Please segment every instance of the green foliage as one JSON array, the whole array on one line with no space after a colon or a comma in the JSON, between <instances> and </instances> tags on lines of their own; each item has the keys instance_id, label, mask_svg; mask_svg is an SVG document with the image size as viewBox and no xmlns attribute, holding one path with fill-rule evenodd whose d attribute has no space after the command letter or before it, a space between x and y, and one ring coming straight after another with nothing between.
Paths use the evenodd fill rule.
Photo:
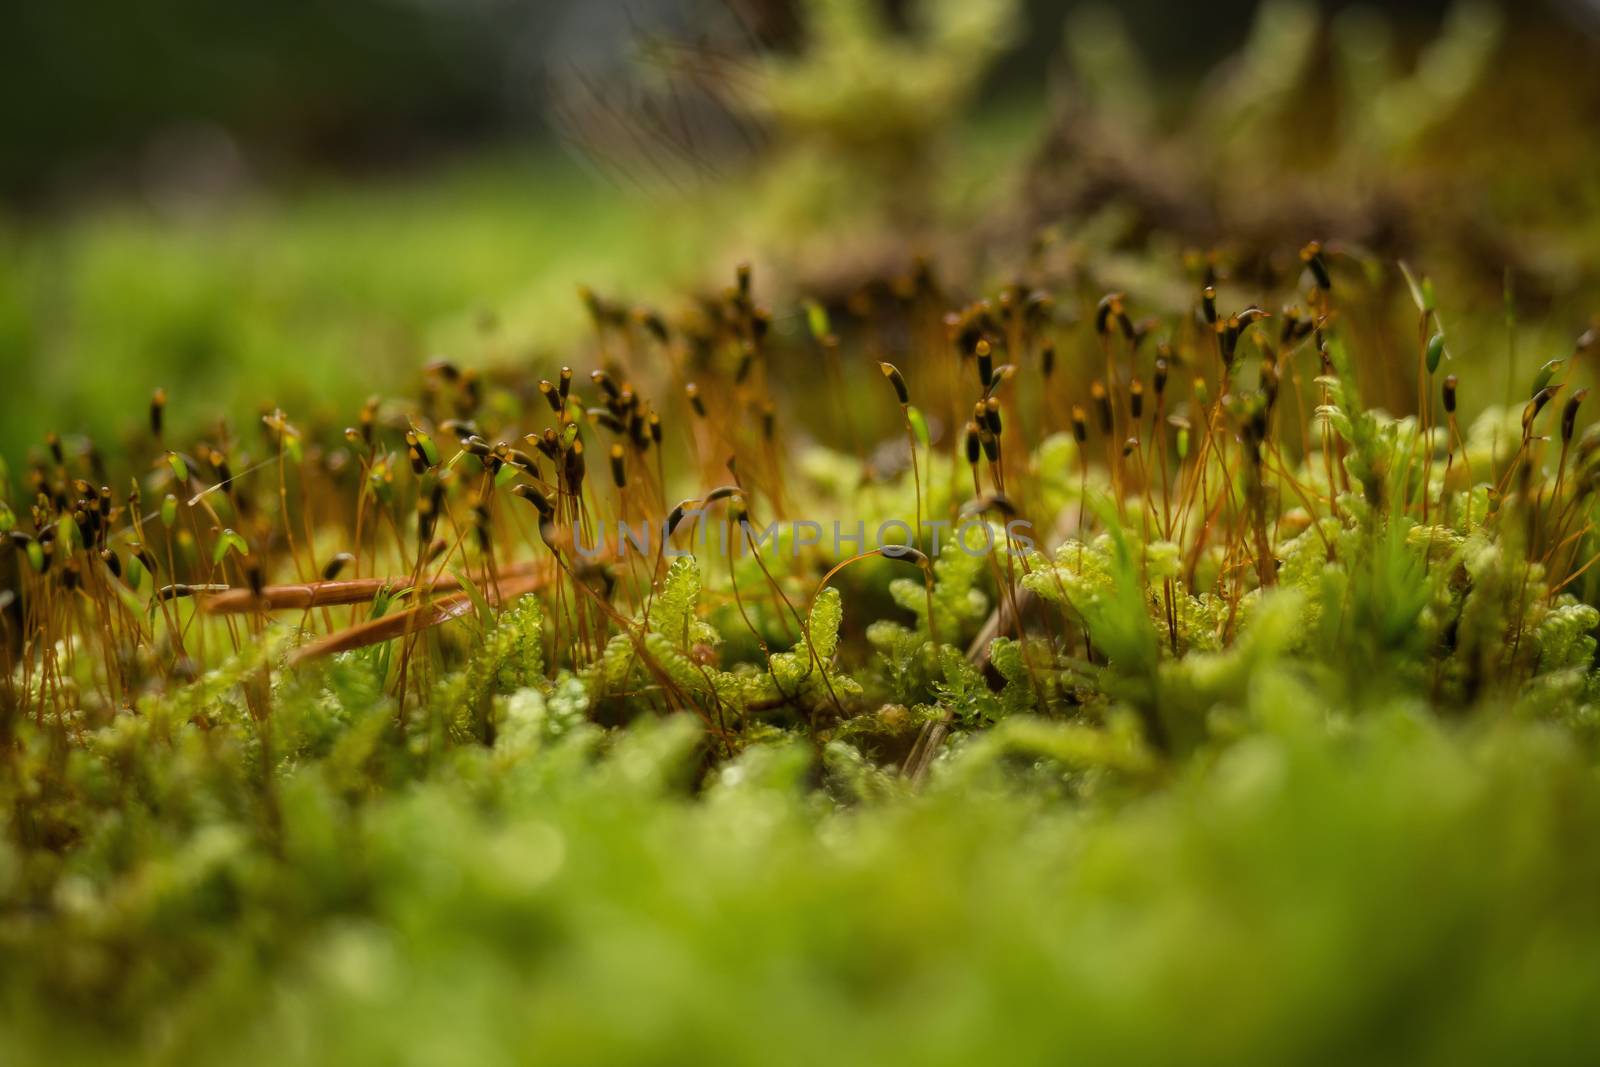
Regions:
<instances>
[{"instance_id":1,"label":"green foliage","mask_svg":"<svg viewBox=\"0 0 1600 1067\"><path fill-rule=\"evenodd\" d=\"M811 606L805 631L794 650L774 654L770 661L770 674L762 676L756 681L758 700L797 702L803 706L840 708L845 700L861 695L862 690L859 683L839 669L835 662L843 616L842 597L837 589L830 586L819 593Z\"/></svg>"},{"instance_id":2,"label":"green foliage","mask_svg":"<svg viewBox=\"0 0 1600 1067\"><path fill-rule=\"evenodd\" d=\"M698 617L701 583L699 565L693 557L675 559L651 600L640 610L631 628L612 637L590 673L603 692L628 692L657 683L742 706L747 688L745 681L732 675L695 663L696 645L713 645L721 639L716 631Z\"/></svg>"},{"instance_id":3,"label":"green foliage","mask_svg":"<svg viewBox=\"0 0 1600 1067\"><path fill-rule=\"evenodd\" d=\"M491 703L494 697L529 687L544 686L543 615L539 600L532 596L523 596L492 620L467 665L442 681L432 703L439 709L452 717L451 729L488 740L493 738Z\"/></svg>"},{"instance_id":4,"label":"green foliage","mask_svg":"<svg viewBox=\"0 0 1600 1067\"><path fill-rule=\"evenodd\" d=\"M1334 736L1315 689L1268 671L1237 689L1255 731L1167 776L1125 718L1101 728L1014 717L967 743L914 800L842 743L821 754L827 782L846 808L805 786L816 755L804 746L753 747L715 773L699 800L685 792L701 740L685 719L641 723L610 738L583 724L577 679L511 695L495 748L466 744L394 788L332 755L280 767L268 794L247 774L232 732L181 723L168 743L126 739L70 770L79 840L69 863L51 860L11 826L0 848L0 888L9 918L0 931L0 984L9 1010L0 1045L8 1062L282 1062L289 1033L297 1062L367 1062L431 1050L444 1060L511 1060L533 1048L568 1063L653 1058L791 1063L1046 1060L1060 1055L1157 1057L1179 1046L1196 1062L1380 1061L1400 1044L1455 1063L1573 1054L1594 997L1600 918L1592 892L1600 803L1591 757L1560 732L1510 721L1461 733L1430 724L1402 705L1371 707ZM30 749L23 766L48 764L48 753Z\"/></svg>"},{"instance_id":5,"label":"green foliage","mask_svg":"<svg viewBox=\"0 0 1600 1067\"><path fill-rule=\"evenodd\" d=\"M915 617L911 627L890 619L877 619L866 628L867 639L883 658L896 700L913 703L922 698L936 673L944 671L935 658L934 640L962 647L988 612L989 599L982 587L990 561L983 554L966 550L953 539L946 539L933 566L933 585L931 597L932 630L929 623L930 597L927 587L920 578L896 577L889 582L889 593L896 606ZM973 535L972 544L977 547L982 542Z\"/></svg>"},{"instance_id":6,"label":"green foliage","mask_svg":"<svg viewBox=\"0 0 1600 1067\"><path fill-rule=\"evenodd\" d=\"M1538 666L1540 673L1550 673L1577 668L1587 668L1595 660L1596 640L1593 634L1600 625L1600 611L1591 605L1578 603L1572 597L1562 597L1555 607L1545 612L1531 635L1537 645L1539 658Z\"/></svg>"},{"instance_id":7,"label":"green foliage","mask_svg":"<svg viewBox=\"0 0 1600 1067\"><path fill-rule=\"evenodd\" d=\"M826 228L883 230L912 221L927 223L948 193L933 178L955 169L945 164L951 120L970 104L986 72L1017 32L1018 6L1014 0L917 0L904 8L906 28L894 27L886 12L849 0L809 0L798 7L806 45L794 52L770 52L741 77L728 79L717 87L731 108L771 123L778 146L762 191L760 225L776 238Z\"/></svg>"}]
</instances>

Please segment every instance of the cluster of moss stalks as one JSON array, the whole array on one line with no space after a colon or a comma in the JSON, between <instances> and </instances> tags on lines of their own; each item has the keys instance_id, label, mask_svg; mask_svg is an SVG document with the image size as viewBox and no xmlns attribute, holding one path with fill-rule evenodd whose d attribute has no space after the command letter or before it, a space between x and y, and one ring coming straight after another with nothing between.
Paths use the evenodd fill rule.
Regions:
<instances>
[{"instance_id":1,"label":"cluster of moss stalks","mask_svg":"<svg viewBox=\"0 0 1600 1067\"><path fill-rule=\"evenodd\" d=\"M1312 244L1248 280L1202 256L1175 307L1032 270L986 293L958 291L921 262L836 306L766 307L748 271L670 314L589 293L591 374L429 364L413 397L375 395L344 428L269 409L256 429L171 441L163 392L125 453L54 435L6 488L5 687L0 692L0 1052L8 1059L527 1059L957 1060L1179 1054L1198 1060L1464 1059L1581 1051L1600 919L1592 893L1600 803L1594 772L1598 431L1582 429L1587 334L1499 407L1477 398L1425 279L1410 284L1414 328L1392 329L1394 286L1373 285L1341 248ZM802 537L793 520L903 529L906 549ZM646 551L618 537L620 521L655 528Z\"/></svg>"}]
</instances>

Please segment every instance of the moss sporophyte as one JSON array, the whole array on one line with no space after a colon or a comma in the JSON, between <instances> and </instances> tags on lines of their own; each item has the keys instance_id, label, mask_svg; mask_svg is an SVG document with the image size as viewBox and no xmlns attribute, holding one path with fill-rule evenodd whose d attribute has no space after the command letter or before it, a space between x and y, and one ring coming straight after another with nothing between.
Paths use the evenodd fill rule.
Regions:
<instances>
[{"instance_id":1,"label":"moss sporophyte","mask_svg":"<svg viewBox=\"0 0 1600 1067\"><path fill-rule=\"evenodd\" d=\"M1550 360L1509 410L1471 395L1460 373L1425 387L1449 352L1431 283L1410 278L1419 316L1416 415L1395 415L1393 401L1410 394L1348 320L1371 320L1393 290L1342 295L1338 245L1313 244L1276 280L1281 317L1234 299L1223 262L1209 259L1184 303L1142 307L1136 292L1098 294L1047 279L959 296L921 261L921 282L888 280L890 290L928 295L851 319L804 301L811 335L779 334L747 267L720 299L680 318L650 310L611 315L612 300L594 292L596 367L552 376L463 370L445 359L423 369L416 397L372 397L348 431L271 409L256 439L228 433L174 440L168 417L183 398L159 393L123 494L90 443L54 436L8 505L8 534L20 561L7 615L8 725L62 732L71 741L256 649L275 648L239 693L258 721L270 721L278 690L314 663L359 655L394 704L396 729L450 730L436 687L466 668L497 616L533 596L541 607L541 664L582 678L598 702L638 693L649 707L690 712L732 755L766 730L826 740L885 701L926 711L943 742L984 724L949 710L952 655L985 671L996 641L1013 642L1015 704L1049 718L1137 711L1146 745L1175 755L1207 731L1162 678L1195 656L1236 647L1274 597L1298 597L1306 622L1286 652L1360 690L1382 677L1440 708L1571 670L1588 645L1564 637L1591 611L1595 433L1583 427L1575 360ZM819 402L790 407L781 367L819 341L841 361L811 384ZM671 576L690 566L707 593L661 631L658 608ZM881 329L875 315L930 341L891 362L861 358ZM825 589L839 597L849 636L823 654L811 618ZM861 408L854 453L826 429L828 412ZM936 756L926 736L911 757L918 774ZM610 477L588 478L588 452L598 450ZM1383 410L1361 398L1367 382L1390 398ZM800 687L776 665L801 657Z\"/></svg>"}]
</instances>

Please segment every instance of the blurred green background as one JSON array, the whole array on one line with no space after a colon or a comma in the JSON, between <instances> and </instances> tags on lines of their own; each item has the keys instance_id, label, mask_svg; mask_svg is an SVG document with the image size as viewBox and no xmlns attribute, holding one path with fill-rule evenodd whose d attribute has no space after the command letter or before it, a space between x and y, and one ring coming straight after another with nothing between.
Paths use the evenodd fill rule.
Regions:
<instances>
[{"instance_id":1,"label":"blurred green background","mask_svg":"<svg viewBox=\"0 0 1600 1067\"><path fill-rule=\"evenodd\" d=\"M1074 240L1175 265L1182 249L1233 236L1290 249L1312 234L1374 241L1374 257L1421 253L1430 227L1473 234L1461 273L1493 284L1441 292L1455 319L1495 303L1502 268L1516 266L1530 311L1529 361L1581 324L1586 309L1548 297L1578 289L1600 206L1591 131L1600 120L1594 6L1586 0L1508 8L1427 2L1362 9L1346 5L1136 2L1115 7L1000 0L671 0L596 4L502 0L295 0L257 9L189 0L22 5L11 34L14 61L0 66L0 368L9 386L0 450L14 464L50 430L94 436L107 447L140 424L150 390L168 388L175 422L186 431L277 404L296 414L341 416L370 391L394 387L434 353L466 363L547 359L580 336L579 283L653 302L724 276L734 260L754 257L775 291L817 291L933 247L967 258L976 284L1015 263L1036 227L1062 227ZM1157 294L1170 278L1109 257L1108 281ZM960 226L984 245L943 240ZM1171 209L1185 200L1208 206L1197 215Z\"/></svg>"},{"instance_id":2,"label":"blurred green background","mask_svg":"<svg viewBox=\"0 0 1600 1067\"><path fill-rule=\"evenodd\" d=\"M649 202L611 195L560 155L500 154L449 163L423 177L370 183L318 182L289 193L259 196L199 220L166 220L135 203L104 204L46 227L13 224L0 240L8 266L0 290L0 340L11 390L3 434L8 454L39 440L47 429L108 434L138 425L152 388L167 387L180 421L192 429L198 417L274 404L302 414L348 415L353 400L395 386L394 375L443 350L469 363L483 357L524 358L538 338L569 339L582 315L574 284L629 285L681 273L690 246L672 238L670 221L651 211ZM508 322L524 343L501 346Z\"/></svg>"}]
</instances>

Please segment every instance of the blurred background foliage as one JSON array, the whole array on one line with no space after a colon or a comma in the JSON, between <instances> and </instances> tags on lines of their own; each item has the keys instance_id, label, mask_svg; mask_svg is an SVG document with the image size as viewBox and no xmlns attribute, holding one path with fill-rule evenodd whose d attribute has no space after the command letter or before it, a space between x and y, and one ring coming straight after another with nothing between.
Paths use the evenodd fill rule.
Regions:
<instances>
[{"instance_id":1,"label":"blurred background foliage","mask_svg":"<svg viewBox=\"0 0 1600 1067\"><path fill-rule=\"evenodd\" d=\"M756 257L774 303L805 294L836 302L928 253L971 288L1026 269L1131 290L1162 312L1189 300L1183 253L1215 250L1246 285L1313 235L1342 242L1379 278L1403 255L1436 277L1445 309L1499 323L1503 277L1514 275L1530 369L1568 343L1593 309L1554 294L1585 292L1600 218L1600 155L1589 132L1600 122L1595 6L1588 0L1318 6L1310 2L1065 4L1000 0L657 0L597 4L511 0L287 0L264 10L183 0L124 3L23 4L12 24L12 61L0 67L0 364L16 398L0 430L0 454L17 459L49 429L108 437L136 426L150 389L167 386L180 427L278 404L294 412L348 412L364 394L438 353L466 363L547 358L582 335L577 283L649 301L725 276L733 259Z\"/></svg>"},{"instance_id":2,"label":"blurred background foliage","mask_svg":"<svg viewBox=\"0 0 1600 1067\"><path fill-rule=\"evenodd\" d=\"M7 132L7 151L0 158L0 188L10 197L48 198L127 180L181 142L185 130L212 124L233 139L252 167L361 173L551 131L551 103L577 72L600 79L635 61L641 40L669 40L705 59L822 51L840 71L874 32L870 20L901 39L930 28L943 45L972 48L962 76L981 79L987 95L1036 94L1059 51L1060 25L1083 9L1082 3L882 0L870 4L784 0L631 0L593 4L570 0L284 0L265 9L188 0L155 0L134 6L112 0L74 0L63 4L19 4L8 23L9 57L0 74L0 114ZM1222 0L1202 6L1133 0L1115 7L1174 92L1235 48L1257 5L1251 0ZM1516 8L1518 23L1545 35L1593 27L1596 17L1586 0L1549 0ZM1450 8L1447 0L1382 4L1404 53ZM1005 24L1006 63L991 69L982 63L992 43L971 38ZM911 84L930 75L901 63L876 68ZM806 104L821 114L857 87L836 86L832 94ZM915 117L926 124L943 117L935 113Z\"/></svg>"}]
</instances>

